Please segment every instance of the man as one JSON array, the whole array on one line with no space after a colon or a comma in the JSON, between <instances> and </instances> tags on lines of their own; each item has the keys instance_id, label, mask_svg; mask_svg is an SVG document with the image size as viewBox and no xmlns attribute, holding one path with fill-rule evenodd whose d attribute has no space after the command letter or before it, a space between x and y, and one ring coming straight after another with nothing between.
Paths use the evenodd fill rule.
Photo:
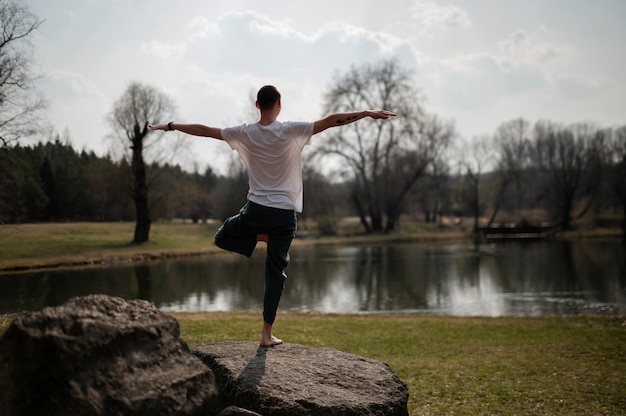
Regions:
<instances>
[{"instance_id":1,"label":"man","mask_svg":"<svg viewBox=\"0 0 626 416\"><path fill-rule=\"evenodd\" d=\"M314 122L278 122L277 118L281 110L281 95L275 87L267 85L258 90L256 106L260 111L260 118L257 123L222 129L199 124L183 124L171 122L167 124L149 126L154 130L177 130L191 135L215 138L227 142L232 149L238 152L247 169L249 180L248 200L238 214L227 219L215 235L215 244L226 250L232 251L251 257L258 241L267 242L267 254L265 268L265 287L263 313L263 324L260 345L266 347L281 344L281 340L272 335L272 328L286 279L285 269L289 262L289 249L296 230L296 213L302 212L302 177L301 154L304 147L309 144L312 136L329 128L349 124L366 117L377 119L386 119L396 114L383 110L336 113Z\"/></svg>"}]
</instances>

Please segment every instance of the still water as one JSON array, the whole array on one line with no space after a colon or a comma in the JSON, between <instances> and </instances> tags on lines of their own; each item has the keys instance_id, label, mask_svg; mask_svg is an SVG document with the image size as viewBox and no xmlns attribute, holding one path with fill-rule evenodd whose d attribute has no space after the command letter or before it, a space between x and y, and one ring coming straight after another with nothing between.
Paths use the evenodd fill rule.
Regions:
<instances>
[{"instance_id":1,"label":"still water","mask_svg":"<svg viewBox=\"0 0 626 416\"><path fill-rule=\"evenodd\" d=\"M330 313L401 312L464 316L527 316L596 314L611 315L626 314L626 281L625 246L619 241L518 241L479 246L478 251L470 244L400 244L373 246L319 247L292 249L287 281L280 307L280 311L312 311ZM251 259L228 253L124 266L93 268L8 275L0 275L0 314L14 313L62 304L72 297L95 293L103 293L128 299L146 299L163 311L205 311L260 310L262 306L264 250L261 244Z\"/></svg>"}]
</instances>

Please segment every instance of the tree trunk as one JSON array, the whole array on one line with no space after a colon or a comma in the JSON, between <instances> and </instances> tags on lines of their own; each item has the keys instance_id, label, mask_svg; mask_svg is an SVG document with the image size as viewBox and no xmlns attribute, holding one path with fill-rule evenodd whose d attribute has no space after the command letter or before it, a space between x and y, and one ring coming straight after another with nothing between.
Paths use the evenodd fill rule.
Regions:
<instances>
[{"instance_id":1,"label":"tree trunk","mask_svg":"<svg viewBox=\"0 0 626 416\"><path fill-rule=\"evenodd\" d=\"M618 196L618 197L621 203L622 208L622 212L623 218L620 224L620 225L622 232L624 241L626 242L626 194L621 192Z\"/></svg>"},{"instance_id":2,"label":"tree trunk","mask_svg":"<svg viewBox=\"0 0 626 416\"><path fill-rule=\"evenodd\" d=\"M371 227L373 232L382 232L383 230L383 221L381 211L377 209L378 210L372 210L370 215L371 219Z\"/></svg>"},{"instance_id":3,"label":"tree trunk","mask_svg":"<svg viewBox=\"0 0 626 416\"><path fill-rule=\"evenodd\" d=\"M385 233L391 233L395 228L397 222L397 218L394 217L396 216L391 216L387 218L387 223L385 229Z\"/></svg>"},{"instance_id":4,"label":"tree trunk","mask_svg":"<svg viewBox=\"0 0 626 416\"><path fill-rule=\"evenodd\" d=\"M151 222L148 203L148 195L146 179L146 168L142 153L143 145L143 139L146 135L136 134L133 139L132 154L132 162L131 166L134 178L133 200L135 205L136 215L136 222L133 243L143 243L148 241L151 226ZM136 132L139 130L137 127Z\"/></svg>"},{"instance_id":5,"label":"tree trunk","mask_svg":"<svg viewBox=\"0 0 626 416\"><path fill-rule=\"evenodd\" d=\"M563 201L563 208L561 213L562 217L560 222L562 230L566 230L570 229L571 225L571 214L572 204L571 199L567 199Z\"/></svg>"},{"instance_id":6,"label":"tree trunk","mask_svg":"<svg viewBox=\"0 0 626 416\"><path fill-rule=\"evenodd\" d=\"M478 182L478 178L476 178L473 191L474 195L473 196L473 203L474 219L473 232L475 241L478 241L479 237L479 220L480 210L479 195Z\"/></svg>"},{"instance_id":7,"label":"tree trunk","mask_svg":"<svg viewBox=\"0 0 626 416\"><path fill-rule=\"evenodd\" d=\"M507 189L510 182L509 177L503 179L496 194L492 215L490 217L486 226L491 227L501 207Z\"/></svg>"},{"instance_id":8,"label":"tree trunk","mask_svg":"<svg viewBox=\"0 0 626 416\"><path fill-rule=\"evenodd\" d=\"M353 192L352 199L354 204L357 210L360 220L361 225L362 224L364 228L366 233L370 233L371 229L366 217L364 208L357 194Z\"/></svg>"}]
</instances>

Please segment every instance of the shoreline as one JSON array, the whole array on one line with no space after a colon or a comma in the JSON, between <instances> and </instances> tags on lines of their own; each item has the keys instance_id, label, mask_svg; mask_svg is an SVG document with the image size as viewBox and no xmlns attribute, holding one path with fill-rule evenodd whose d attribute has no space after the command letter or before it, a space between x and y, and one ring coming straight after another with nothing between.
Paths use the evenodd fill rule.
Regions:
<instances>
[{"instance_id":1,"label":"shoreline","mask_svg":"<svg viewBox=\"0 0 626 416\"><path fill-rule=\"evenodd\" d=\"M0 275L80 268L102 267L158 261L170 259L211 255L229 254L213 244L213 240L205 235L201 241L181 249L175 244L165 245L155 242L163 237L159 236L146 243L137 245L131 243L119 244L116 248L100 250L88 247L78 249L79 253L67 255L53 254L32 255L7 260L0 258ZM437 243L454 242L471 243L473 240L471 232L464 228L445 228L424 231L396 232L389 234L348 234L332 236L304 235L294 238L291 248L296 249L315 246L368 245L373 244L422 243ZM561 240L595 240L607 239L614 240L624 238L620 229L574 229L566 232L558 232L546 239ZM26 244L30 241L14 241L15 244Z\"/></svg>"},{"instance_id":2,"label":"shoreline","mask_svg":"<svg viewBox=\"0 0 626 416\"><path fill-rule=\"evenodd\" d=\"M10 261L5 264L0 263L0 274L18 274L22 273L81 268L115 266L179 258L227 254L229 253L212 244L198 249L175 249L164 251L157 249L150 249L149 243L137 246L136 252L70 256L66 257L59 256L36 259L24 259L24 261ZM295 249L314 246L325 246L354 245L435 242L470 241L471 237L462 232L454 233L444 232L439 235L409 235L405 236L392 234L388 235L381 234L346 236L312 237L295 237L290 248ZM130 243L127 247L133 247Z\"/></svg>"}]
</instances>

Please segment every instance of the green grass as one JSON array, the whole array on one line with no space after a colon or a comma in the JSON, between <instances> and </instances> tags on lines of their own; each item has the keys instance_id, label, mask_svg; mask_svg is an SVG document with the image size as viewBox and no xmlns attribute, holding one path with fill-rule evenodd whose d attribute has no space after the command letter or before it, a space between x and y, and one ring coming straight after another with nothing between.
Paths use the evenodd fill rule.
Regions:
<instances>
[{"instance_id":1,"label":"green grass","mask_svg":"<svg viewBox=\"0 0 626 416\"><path fill-rule=\"evenodd\" d=\"M286 341L314 347L328 347L386 362L410 388L409 413L414 415L626 415L626 318L587 317L573 318L461 318L400 315L329 315L280 313L275 326L275 334ZM227 340L257 341L260 325L260 316L249 313L204 313L200 314L174 314L181 324L182 336L191 346Z\"/></svg>"},{"instance_id":2,"label":"green grass","mask_svg":"<svg viewBox=\"0 0 626 416\"><path fill-rule=\"evenodd\" d=\"M83 262L96 262L118 258L153 257L205 252L215 250L213 243L213 236L219 224L209 224L157 223L152 225L150 241L142 245L132 244L134 223L124 222L114 223L60 223L0 225L0 270L15 267L25 268L79 264Z\"/></svg>"}]
</instances>

